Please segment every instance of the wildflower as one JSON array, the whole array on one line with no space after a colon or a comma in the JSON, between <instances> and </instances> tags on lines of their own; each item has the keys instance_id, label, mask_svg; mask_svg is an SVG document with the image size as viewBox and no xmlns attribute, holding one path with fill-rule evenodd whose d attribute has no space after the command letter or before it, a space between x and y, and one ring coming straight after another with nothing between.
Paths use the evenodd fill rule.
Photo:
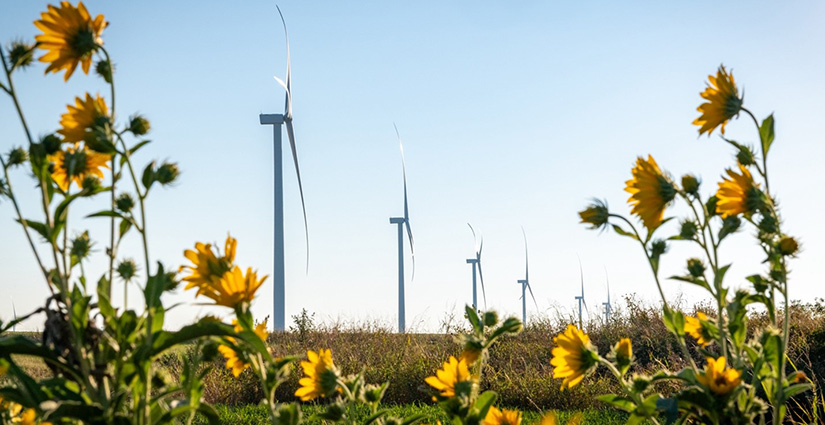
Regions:
<instances>
[{"instance_id":1,"label":"wildflower","mask_svg":"<svg viewBox=\"0 0 825 425\"><path fill-rule=\"evenodd\" d=\"M560 425L560 420L559 422L558 416L555 411L549 411L544 415L540 421L539 425ZM577 412L568 420L567 425L579 425L583 423L583 416L581 412Z\"/></svg>"},{"instance_id":2,"label":"wildflower","mask_svg":"<svg viewBox=\"0 0 825 425\"><path fill-rule=\"evenodd\" d=\"M203 295L215 301L216 305L220 305L233 308L244 302L249 303L254 299L255 293L266 279L267 275L258 280L257 273L250 268L248 268L245 275L237 265L230 271L226 272L221 278L213 277L209 283L198 286L198 290L197 295ZM196 286L191 283L186 288Z\"/></svg>"},{"instance_id":3,"label":"wildflower","mask_svg":"<svg viewBox=\"0 0 825 425\"><path fill-rule=\"evenodd\" d=\"M194 266L182 266L181 271L187 269L192 273L182 280L189 282L185 289L190 289L191 287L205 285L211 283L213 277L221 277L227 272L231 270L234 260L237 242L235 238L228 236L225 243L224 255L219 257L213 252L211 244L204 244L199 242L195 244L195 250L185 250L184 256L192 262Z\"/></svg>"},{"instance_id":4,"label":"wildflower","mask_svg":"<svg viewBox=\"0 0 825 425\"><path fill-rule=\"evenodd\" d=\"M649 156L647 160L639 157L632 171L633 178L627 181L625 191L632 194L628 201L633 207L631 212L639 217L645 226L650 230L654 229L661 224L665 208L675 197L677 191L673 184L662 172L653 158Z\"/></svg>"},{"instance_id":5,"label":"wildflower","mask_svg":"<svg viewBox=\"0 0 825 425\"><path fill-rule=\"evenodd\" d=\"M555 367L552 374L556 378L564 378L560 389L571 388L580 383L586 373L596 366L597 358L595 347L591 344L589 336L570 323L565 331L554 337L553 342L557 345L552 351L552 356L551 365Z\"/></svg>"},{"instance_id":6,"label":"wildflower","mask_svg":"<svg viewBox=\"0 0 825 425\"><path fill-rule=\"evenodd\" d=\"M84 141L93 128L100 123L101 119L108 119L108 109L104 99L97 94L94 98L87 92L84 100L79 97L75 97L75 106L67 105L68 112L61 116L60 124L62 128L56 132L64 136L64 142L73 143Z\"/></svg>"},{"instance_id":7,"label":"wildflower","mask_svg":"<svg viewBox=\"0 0 825 425\"><path fill-rule=\"evenodd\" d=\"M621 338L619 342L615 345L614 349L615 355L617 362L621 367L628 366L631 362L633 358L632 344L630 338Z\"/></svg>"},{"instance_id":8,"label":"wildflower","mask_svg":"<svg viewBox=\"0 0 825 425\"><path fill-rule=\"evenodd\" d=\"M49 158L54 165L51 177L62 191L68 191L71 182L75 182L82 189L84 180L88 176L95 176L99 178L103 178L103 173L100 167L108 168L107 162L110 158L109 155L98 153L85 148L80 148L68 147L64 150L58 150L54 155L50 155Z\"/></svg>"},{"instance_id":9,"label":"wildflower","mask_svg":"<svg viewBox=\"0 0 825 425\"><path fill-rule=\"evenodd\" d=\"M600 200L595 200L585 209L578 213L581 219L581 223L590 225L590 229L596 229L605 227L608 223L609 217L609 212L606 203Z\"/></svg>"},{"instance_id":10,"label":"wildflower","mask_svg":"<svg viewBox=\"0 0 825 425\"><path fill-rule=\"evenodd\" d=\"M713 341L713 336L709 330L708 326L704 324L708 322L708 318L704 312L697 312L696 318L689 316L685 317L685 324L684 328L685 332L693 337L701 347L705 347Z\"/></svg>"},{"instance_id":11,"label":"wildflower","mask_svg":"<svg viewBox=\"0 0 825 425\"><path fill-rule=\"evenodd\" d=\"M85 259L89 256L93 244L88 231L84 231L83 233L79 235L72 239L71 243L70 254L75 257L79 260Z\"/></svg>"},{"instance_id":12,"label":"wildflower","mask_svg":"<svg viewBox=\"0 0 825 425\"><path fill-rule=\"evenodd\" d=\"M327 349L320 349L317 353L311 350L307 352L308 361L302 361L301 365L304 371L305 376L299 380L300 388L295 392L295 396L299 397L302 401L310 401L318 397L324 397L332 395L339 387L339 373L332 360L331 350Z\"/></svg>"},{"instance_id":13,"label":"wildflower","mask_svg":"<svg viewBox=\"0 0 825 425\"><path fill-rule=\"evenodd\" d=\"M226 368L232 371L233 376L238 377L244 370L250 366L250 364L245 362L234 349L226 345L218 345L218 351L223 355L226 360Z\"/></svg>"},{"instance_id":14,"label":"wildflower","mask_svg":"<svg viewBox=\"0 0 825 425\"><path fill-rule=\"evenodd\" d=\"M740 164L739 168L741 175L730 169L726 170L729 178L723 178L723 181L718 184L719 188L716 194L718 200L716 208L723 218L744 213L748 216L758 209L761 198L757 185L748 169Z\"/></svg>"},{"instance_id":15,"label":"wildflower","mask_svg":"<svg viewBox=\"0 0 825 425\"><path fill-rule=\"evenodd\" d=\"M262 322L257 324L253 330L253 331L262 341L266 341L268 337L267 325L268 319ZM243 331L243 329L237 320L233 320L234 329L237 333Z\"/></svg>"},{"instance_id":16,"label":"wildflower","mask_svg":"<svg viewBox=\"0 0 825 425\"><path fill-rule=\"evenodd\" d=\"M522 415L521 411L504 409L501 410L494 406L490 406L482 425L520 425L522 419Z\"/></svg>"},{"instance_id":17,"label":"wildflower","mask_svg":"<svg viewBox=\"0 0 825 425\"><path fill-rule=\"evenodd\" d=\"M700 125L699 131L700 135L707 132L709 136L716 127L721 126L720 132L724 135L726 122L735 116L740 112L743 100L739 96L737 88L732 74L727 72L724 66L720 66L715 77L711 75L708 77L709 83L706 88L700 95L709 102L700 105L697 110L702 114L692 122L695 125Z\"/></svg>"},{"instance_id":18,"label":"wildflower","mask_svg":"<svg viewBox=\"0 0 825 425\"><path fill-rule=\"evenodd\" d=\"M436 375L427 377L425 382L440 392L440 396L446 398L452 397L461 392L456 390L460 384L466 382L473 382L468 366L467 360L463 358L459 360L451 355L447 362L443 362L443 368L436 371Z\"/></svg>"},{"instance_id":19,"label":"wildflower","mask_svg":"<svg viewBox=\"0 0 825 425\"><path fill-rule=\"evenodd\" d=\"M85 74L88 74L92 60L92 56L102 45L101 33L107 25L103 15L98 15L93 19L81 1L76 8L67 1L62 1L60 7L48 6L48 11L41 14L41 19L33 23L44 32L35 37L38 47L48 52L40 58L40 62L50 63L45 72L57 73L65 68L64 81L68 81L80 62Z\"/></svg>"},{"instance_id":20,"label":"wildflower","mask_svg":"<svg viewBox=\"0 0 825 425\"><path fill-rule=\"evenodd\" d=\"M697 376L697 380L703 385L707 387L713 392L719 395L726 395L730 393L742 382L740 371L732 368L727 368L725 356L722 356L717 359L707 357L707 364L704 371Z\"/></svg>"}]
</instances>

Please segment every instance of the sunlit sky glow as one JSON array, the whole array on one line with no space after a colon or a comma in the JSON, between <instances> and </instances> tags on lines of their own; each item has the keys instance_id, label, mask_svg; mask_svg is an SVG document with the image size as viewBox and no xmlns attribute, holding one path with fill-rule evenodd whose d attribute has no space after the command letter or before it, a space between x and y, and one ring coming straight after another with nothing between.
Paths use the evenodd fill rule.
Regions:
<instances>
[{"instance_id":1,"label":"sunlit sky glow","mask_svg":"<svg viewBox=\"0 0 825 425\"><path fill-rule=\"evenodd\" d=\"M706 78L721 62L732 69L749 108L762 118L775 111L777 138L768 160L773 190L778 196L787 232L801 237L803 252L792 264L792 297L808 301L825 295L819 263L825 257L821 166L825 153L825 95L825 4L818 2L653 2L324 2L280 2L290 31L295 124L309 220L311 265L305 274L305 246L299 198L292 164L285 161L287 315L306 309L323 321L375 321L394 326L396 310L396 229L387 219L402 213L401 161L392 123L396 123L405 142L411 221L416 243L416 274L407 287L407 323L415 330L434 330L445 315L469 302L473 241L467 221L483 234L488 307L520 316L519 284L525 268L521 225L526 229L530 250L530 276L540 311L530 305L529 315L572 315L579 281L578 254L583 262L587 301L593 315L606 297L605 268L609 275L614 303L627 293L652 302L657 300L654 283L639 246L612 233L598 234L580 225L576 214L593 196L606 199L614 211L628 213L623 187L636 156L650 154L675 177L690 171L702 177L704 194L714 191L724 168L735 163L730 148L716 136L698 138L693 121ZM91 14L103 13L111 24L102 35L116 65L118 123L139 111L152 121L151 144L136 156L140 164L157 158L178 161L183 173L177 187L153 191L148 204L151 257L173 268L185 262L181 252L198 241L222 243L228 232L239 239L237 263L272 272L272 129L258 124L258 113L282 113L283 92L271 76L285 74L285 43L274 2L87 2ZM41 306L48 293L9 202L0 200L0 318L11 319L12 299L19 314ZM17 74L15 82L31 127L38 135L56 130L65 105L86 91L109 95L100 79L78 73L66 84L59 75L42 76L43 64ZM0 20L0 43L35 37L35 21L45 2L4 2ZM761 270L759 252L747 228L721 250L724 262L735 262L727 281L735 287L746 285L743 277ZM82 218L105 204L81 203L70 214L72 232L90 230L98 244L87 273L95 279L104 271L108 221ZM230 311L192 304L194 293L181 291L167 297L167 304L185 302L167 315L167 326L176 327L211 312L227 317ZM27 143L9 97L0 100L0 151ZM37 199L29 173L21 169L11 175L27 217L37 217ZM663 277L681 273L685 258L699 254L694 247L674 243L663 261ZM754 125L744 117L728 126L729 137L755 145ZM704 299L701 291L667 280L666 293L691 303ZM252 308L257 318L270 314L272 285L268 280ZM121 249L122 256L142 258L134 233ZM113 299L122 300L122 283L114 284ZM40 317L20 328L42 329ZM130 289L131 303L139 299L137 287Z\"/></svg>"}]
</instances>

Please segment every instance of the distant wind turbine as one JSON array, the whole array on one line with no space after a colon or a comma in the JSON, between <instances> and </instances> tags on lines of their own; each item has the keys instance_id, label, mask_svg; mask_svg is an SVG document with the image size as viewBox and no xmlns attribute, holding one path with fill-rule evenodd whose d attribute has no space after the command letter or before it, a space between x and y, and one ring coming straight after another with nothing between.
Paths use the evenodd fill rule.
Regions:
<instances>
[{"instance_id":1,"label":"distant wind turbine","mask_svg":"<svg viewBox=\"0 0 825 425\"><path fill-rule=\"evenodd\" d=\"M606 266L605 268L605 272L607 291L607 302L601 304L605 307L605 323L609 323L612 313L612 308L610 290L609 281L609 277L607 273Z\"/></svg>"},{"instance_id":2,"label":"distant wind turbine","mask_svg":"<svg viewBox=\"0 0 825 425\"><path fill-rule=\"evenodd\" d=\"M16 332L16 324L18 317L17 317L15 305L13 299L11 301L13 309L13 314L15 323L13 326L13 332Z\"/></svg>"},{"instance_id":3,"label":"distant wind turbine","mask_svg":"<svg viewBox=\"0 0 825 425\"><path fill-rule=\"evenodd\" d=\"M260 125L273 125L274 131L274 244L274 260L272 277L273 285L273 322L275 331L285 331L285 285L284 262L284 233L282 135L281 126L285 124L297 177L304 219L307 257L306 261L307 273L309 265L309 245L307 217L294 133L293 123L291 81L291 66L288 34L284 18L280 8L276 6L283 25L286 43L287 65L285 80L282 80L275 75L274 79L285 89L285 110L283 114L260 114Z\"/></svg>"},{"instance_id":4,"label":"distant wind turbine","mask_svg":"<svg viewBox=\"0 0 825 425\"><path fill-rule=\"evenodd\" d=\"M584 296L584 290L583 271L580 259L579 257L580 270L581 286L581 292L580 296L576 296L575 298L578 302L578 309L579 329L583 329L583 324L582 307L583 305L585 310L589 316L589 312Z\"/></svg>"},{"instance_id":5,"label":"distant wind turbine","mask_svg":"<svg viewBox=\"0 0 825 425\"><path fill-rule=\"evenodd\" d=\"M477 296L477 287L476 283L477 279L477 271L480 280L485 309L486 309L486 293L484 285L481 262L481 255L483 247L483 237L478 238L473 227L468 222L468 225L473 233L475 250L476 250L476 257L466 260L467 263L472 265L472 295L473 293L472 304L474 309L478 309Z\"/></svg>"},{"instance_id":6,"label":"distant wind turbine","mask_svg":"<svg viewBox=\"0 0 825 425\"><path fill-rule=\"evenodd\" d=\"M538 306L531 287L529 280L529 255L527 242L526 235L524 228L522 226L522 231L524 240L525 252L525 279L516 281L522 286L522 294L521 298L522 302L523 318L523 324L527 325L526 324L526 292L528 289L533 300L537 310L538 310Z\"/></svg>"},{"instance_id":7,"label":"distant wind turbine","mask_svg":"<svg viewBox=\"0 0 825 425\"><path fill-rule=\"evenodd\" d=\"M405 297L404 284L405 280L404 267L404 229L406 226L406 232L409 239L412 264L412 279L414 279L415 268L414 243L409 221L406 170L403 145L398 128L394 125L399 144L402 162L403 189L404 197L404 217L391 217L389 220L391 224L397 224L398 228L398 313L399 333L405 333Z\"/></svg>"}]
</instances>

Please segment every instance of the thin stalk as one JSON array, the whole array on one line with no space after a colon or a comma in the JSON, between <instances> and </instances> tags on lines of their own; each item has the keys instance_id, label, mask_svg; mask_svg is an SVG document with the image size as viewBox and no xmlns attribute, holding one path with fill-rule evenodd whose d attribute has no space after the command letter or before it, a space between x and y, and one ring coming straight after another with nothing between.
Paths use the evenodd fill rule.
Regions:
<instances>
[{"instance_id":1,"label":"thin stalk","mask_svg":"<svg viewBox=\"0 0 825 425\"><path fill-rule=\"evenodd\" d=\"M26 219L23 216L21 212L15 196L13 190L12 184L8 174L8 170L5 162L0 154L0 163L2 165L10 198L16 214L22 226L27 239L38 264L47 282L47 285L53 297L55 294L54 290L49 281L49 274L42 261L30 234Z\"/></svg>"},{"instance_id":2,"label":"thin stalk","mask_svg":"<svg viewBox=\"0 0 825 425\"><path fill-rule=\"evenodd\" d=\"M110 217L110 237L109 268L108 278L110 283L113 281L114 265L116 251L114 243L115 237L115 217ZM106 49L101 46L100 47L110 67L110 80L111 116L113 127L115 123L115 111L116 105L115 98L114 71L109 55ZM110 197L112 210L115 210L116 194L116 159L117 155L112 155L112 167L111 171L112 175L111 192ZM124 310L127 309L127 283L124 281Z\"/></svg>"},{"instance_id":3,"label":"thin stalk","mask_svg":"<svg viewBox=\"0 0 825 425\"><path fill-rule=\"evenodd\" d=\"M147 277L151 275L150 270L150 262L148 250L148 244L146 232L145 198L147 194L141 192L139 183L136 177L128 149L121 135L117 133L117 137L121 144L124 150L123 154L138 197L141 216L141 226L136 226L141 234L143 242L143 247L146 266Z\"/></svg>"},{"instance_id":4,"label":"thin stalk","mask_svg":"<svg viewBox=\"0 0 825 425\"><path fill-rule=\"evenodd\" d=\"M659 279L657 270L654 268L652 260L647 250L646 244L642 240L639 233L633 224L623 216L614 214L609 214L609 216L621 219L622 220L629 225L642 247L649 264L652 272L665 309L669 311L670 309L665 296ZM685 341L681 336L677 334L677 338L684 357L689 361L694 369L696 369L695 363L687 348Z\"/></svg>"},{"instance_id":5,"label":"thin stalk","mask_svg":"<svg viewBox=\"0 0 825 425\"><path fill-rule=\"evenodd\" d=\"M766 194L770 197L770 192L768 176L767 161L767 153L763 148L762 157L762 168L760 171L765 182L766 188ZM747 113L752 119L757 129L758 134L760 134L760 142L761 140L761 128L759 123L754 114L746 108L742 107L741 109Z\"/></svg>"}]
</instances>

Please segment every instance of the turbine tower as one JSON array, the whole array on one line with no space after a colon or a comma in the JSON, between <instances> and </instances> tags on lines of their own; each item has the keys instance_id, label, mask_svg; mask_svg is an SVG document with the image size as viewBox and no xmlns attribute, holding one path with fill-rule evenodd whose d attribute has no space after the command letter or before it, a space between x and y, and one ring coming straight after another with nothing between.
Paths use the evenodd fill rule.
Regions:
<instances>
[{"instance_id":1,"label":"turbine tower","mask_svg":"<svg viewBox=\"0 0 825 425\"><path fill-rule=\"evenodd\" d=\"M579 329L583 329L583 325L582 306L584 306L585 311L589 314L589 310L588 310L584 296L584 290L583 271L580 259L579 260L580 267L581 287L581 291L580 295L575 297L578 302L578 311Z\"/></svg>"},{"instance_id":2,"label":"turbine tower","mask_svg":"<svg viewBox=\"0 0 825 425\"><path fill-rule=\"evenodd\" d=\"M282 127L286 128L297 178L303 214L307 252L307 273L309 265L309 244L307 218L301 177L296 148L293 124L291 84L291 71L289 41L285 21L280 9L276 6L283 25L286 43L287 65L285 81L275 76L274 78L285 91L285 110L283 114L259 114L260 125L272 125L274 130L274 230L273 254L274 260L272 277L273 285L273 325L275 331L285 331L285 320L286 316L285 307L284 236L283 191Z\"/></svg>"},{"instance_id":3,"label":"turbine tower","mask_svg":"<svg viewBox=\"0 0 825 425\"><path fill-rule=\"evenodd\" d=\"M398 317L399 333L405 333L405 294L404 285L405 281L404 264L404 229L406 226L406 232L409 239L412 264L412 278L414 278L415 265L414 248L413 238L409 221L408 201L407 192L406 171L403 145L398 128L394 125L399 144L402 162L403 189L404 197L404 217L391 217L389 220L391 224L397 224L398 234Z\"/></svg>"},{"instance_id":4,"label":"turbine tower","mask_svg":"<svg viewBox=\"0 0 825 425\"><path fill-rule=\"evenodd\" d=\"M612 314L612 308L610 292L609 279L606 268L605 267L605 271L607 290L607 302L602 303L605 309L605 323L608 323Z\"/></svg>"},{"instance_id":5,"label":"turbine tower","mask_svg":"<svg viewBox=\"0 0 825 425\"><path fill-rule=\"evenodd\" d=\"M477 297L477 273L481 284L481 286L485 309L486 309L486 292L484 286L481 262L481 255L483 247L483 237L478 238L478 239L473 227L468 223L469 226L474 238L474 243L476 254L475 258L467 259L466 263L471 264L472 268L472 304L474 309L478 310Z\"/></svg>"},{"instance_id":6,"label":"turbine tower","mask_svg":"<svg viewBox=\"0 0 825 425\"><path fill-rule=\"evenodd\" d=\"M524 228L522 226L522 231L524 240L525 252L525 279L516 281L521 285L522 293L521 297L522 303L522 310L523 324L526 325L526 292L528 289L533 300L537 310L538 310L538 306L531 287L529 280L529 255L527 242L526 235Z\"/></svg>"}]
</instances>

